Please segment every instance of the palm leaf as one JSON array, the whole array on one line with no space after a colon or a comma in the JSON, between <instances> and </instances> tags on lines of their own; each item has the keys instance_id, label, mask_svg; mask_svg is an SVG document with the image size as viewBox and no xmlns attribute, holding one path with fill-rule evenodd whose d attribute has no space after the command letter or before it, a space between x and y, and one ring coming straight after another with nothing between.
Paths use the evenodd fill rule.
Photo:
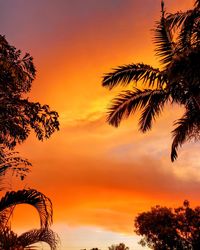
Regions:
<instances>
[{"instance_id":1,"label":"palm leaf","mask_svg":"<svg viewBox=\"0 0 200 250\"><path fill-rule=\"evenodd\" d=\"M195 132L194 134L194 131L198 131L200 130L200 126L199 115L197 112L192 112L191 110L187 110L183 116L182 118L175 122L176 127L177 126L172 132L173 140L171 150L171 157L172 163L178 157L177 152L178 147L181 147L183 143L184 143L188 140L193 136L195 137L197 133ZM198 129L195 128L199 127L198 128Z\"/></svg>"},{"instance_id":2,"label":"palm leaf","mask_svg":"<svg viewBox=\"0 0 200 250\"><path fill-rule=\"evenodd\" d=\"M194 6L196 7L200 7L200 0L195 0L195 2Z\"/></svg>"},{"instance_id":3,"label":"palm leaf","mask_svg":"<svg viewBox=\"0 0 200 250\"><path fill-rule=\"evenodd\" d=\"M21 204L27 204L31 205L36 208L39 214L40 218L41 228L45 228L52 224L52 214L53 216L52 204L49 198L48 198L43 194L34 189L29 189L27 190L23 189L23 190L8 192L5 195L0 201L0 217L3 215L7 214L7 218L9 218L9 214L5 213L5 210L16 205Z\"/></svg>"},{"instance_id":4,"label":"palm leaf","mask_svg":"<svg viewBox=\"0 0 200 250\"><path fill-rule=\"evenodd\" d=\"M143 83L148 85L150 87L155 87L153 86L159 87L166 83L166 78L165 74L158 69L145 64L140 63L138 64L130 64L118 67L112 71L114 72L108 73L103 77L102 86L107 87L110 89L119 85L126 86L131 82L133 82L137 83L138 81L142 81Z\"/></svg>"},{"instance_id":5,"label":"palm leaf","mask_svg":"<svg viewBox=\"0 0 200 250\"><path fill-rule=\"evenodd\" d=\"M40 242L44 242L48 244L50 246L51 250L56 250L57 246L59 242L59 238L58 238L57 234L55 234L52 230L48 229L38 229L40 230L35 229L28 232L24 233L20 236L18 238L19 243L20 241L20 245L24 247L29 249L28 247L33 244Z\"/></svg>"},{"instance_id":6,"label":"palm leaf","mask_svg":"<svg viewBox=\"0 0 200 250\"><path fill-rule=\"evenodd\" d=\"M170 30L175 29L173 28L177 29L183 24L186 18L190 15L191 15L191 14L193 10L189 10L185 12L177 12L172 14L172 13L167 14L166 17L166 23Z\"/></svg>"},{"instance_id":7,"label":"palm leaf","mask_svg":"<svg viewBox=\"0 0 200 250\"><path fill-rule=\"evenodd\" d=\"M17 236L18 235L14 233L9 227L4 227L6 228L0 228L0 249L3 250L16 249L20 249L17 247L19 247L17 243L18 243Z\"/></svg>"},{"instance_id":8,"label":"palm leaf","mask_svg":"<svg viewBox=\"0 0 200 250\"><path fill-rule=\"evenodd\" d=\"M197 36L196 31L195 23L198 22L199 22L199 17L200 13L198 9L194 9L194 10L187 14L182 25L181 30L177 39L178 40L178 44L179 50L184 50L190 48L193 44L197 45L195 44L199 41L194 41L196 40L195 37L199 38L199 36Z\"/></svg>"},{"instance_id":9,"label":"palm leaf","mask_svg":"<svg viewBox=\"0 0 200 250\"><path fill-rule=\"evenodd\" d=\"M164 105L168 99L169 98L169 94L166 91L162 90L156 90L152 91L149 97L148 103L145 107L142 113L139 121L139 125L140 129L143 133L151 129L153 120L155 120L155 118L159 116L163 109Z\"/></svg>"},{"instance_id":10,"label":"palm leaf","mask_svg":"<svg viewBox=\"0 0 200 250\"><path fill-rule=\"evenodd\" d=\"M128 118L130 114L132 114L137 110L138 110L142 109L148 105L148 102L152 99L150 98L155 98L156 94L160 94L165 92L162 90L154 90L148 89L142 90L135 88L135 90L133 91L125 91L119 94L118 97L114 98L112 102L112 106L109 108L107 120L110 124L116 127L118 127L120 123L123 118Z\"/></svg>"},{"instance_id":11,"label":"palm leaf","mask_svg":"<svg viewBox=\"0 0 200 250\"><path fill-rule=\"evenodd\" d=\"M158 21L156 27L154 30L154 43L156 46L155 53L156 51L156 56L160 57L160 63L166 68L171 63L173 55L174 55L174 47L175 47L173 42L172 35L171 31L165 17L164 16L164 11L162 8L162 16L159 22Z\"/></svg>"},{"instance_id":12,"label":"palm leaf","mask_svg":"<svg viewBox=\"0 0 200 250\"><path fill-rule=\"evenodd\" d=\"M6 227L0 230L0 249L4 250L15 249L21 249L34 250L38 249L37 247L32 244L35 244L40 242L44 242L46 243L50 246L51 250L56 250L58 245L60 241L58 235L51 230L47 228L45 229L37 229L26 232L19 236L12 231L9 227Z\"/></svg>"}]
</instances>

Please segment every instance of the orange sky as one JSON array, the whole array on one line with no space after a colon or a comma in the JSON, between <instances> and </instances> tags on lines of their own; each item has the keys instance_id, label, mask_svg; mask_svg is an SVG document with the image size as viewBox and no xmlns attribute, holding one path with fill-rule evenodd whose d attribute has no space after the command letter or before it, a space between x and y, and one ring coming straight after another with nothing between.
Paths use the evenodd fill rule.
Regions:
<instances>
[{"instance_id":1,"label":"orange sky","mask_svg":"<svg viewBox=\"0 0 200 250\"><path fill-rule=\"evenodd\" d=\"M167 107L162 117L158 120L150 133L144 135L137 132L137 119L130 119L124 122L118 129L111 127L105 123L106 111L109 101L119 90L111 92L101 87L101 78L104 73L119 65L135 62L143 62L159 66L154 58L151 29L159 16L160 0L152 0L137 1L131 0L62 0L6 1L0 0L1 6L0 25L2 34L6 35L7 40L18 48L31 53L34 58L37 69L37 78L34 83L30 98L47 104L60 113L61 130L48 141L41 143L32 136L22 145L18 147L19 151L32 162L34 166L31 173L23 183L18 183L19 187L33 187L43 192L52 199L54 206L54 217L55 229L61 234L61 238L64 243L62 249L76 249L98 247L104 249L111 244L123 241L133 249L141 249L136 245L137 240L133 234L133 221L136 214L147 209L156 204L175 206L181 205L184 199L189 199L193 205L199 204L200 173L199 167L198 144L186 144L179 152L179 160L172 164L169 157L170 153L171 133L173 121L181 116L182 110L177 107ZM13 221L15 227L26 229L39 224L34 222L37 217L30 208L17 208ZM166 0L167 9L171 11L183 9L192 6L193 0ZM12 178L10 186L15 182Z\"/></svg>"}]
</instances>

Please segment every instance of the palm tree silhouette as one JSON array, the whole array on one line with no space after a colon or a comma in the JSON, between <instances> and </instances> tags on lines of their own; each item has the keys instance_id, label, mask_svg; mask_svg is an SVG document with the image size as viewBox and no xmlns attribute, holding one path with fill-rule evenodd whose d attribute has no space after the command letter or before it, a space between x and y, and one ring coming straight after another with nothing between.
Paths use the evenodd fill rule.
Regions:
<instances>
[{"instance_id":1,"label":"palm tree silhouette","mask_svg":"<svg viewBox=\"0 0 200 250\"><path fill-rule=\"evenodd\" d=\"M17 249L24 249L28 246L41 241L46 242L50 246L52 250L55 250L59 240L57 235L53 231L48 228L52 223L52 217L53 213L52 204L49 198L48 199L45 195L34 189L30 189L26 190L24 189L22 190L7 192L4 197L0 201L0 249L4 250ZM40 219L40 225L41 225L40 229L35 229L25 233L18 237L10 228L8 225L8 221L16 205L20 204L28 204L34 207L38 212Z\"/></svg>"},{"instance_id":2,"label":"palm tree silhouette","mask_svg":"<svg viewBox=\"0 0 200 250\"><path fill-rule=\"evenodd\" d=\"M8 192L0 199L0 228L3 227L7 226L7 223L10 216L10 210L9 208L15 208L16 205L21 204L28 204L32 206L37 210L40 217L40 222L41 228L45 228L49 227L52 223L52 217L53 213L52 204L49 198L48 199L45 195L38 191L34 189L25 189L21 190ZM14 210L12 209L11 209L12 212Z\"/></svg>"},{"instance_id":3,"label":"palm tree silhouette","mask_svg":"<svg viewBox=\"0 0 200 250\"><path fill-rule=\"evenodd\" d=\"M162 113L163 109L166 104L177 104L185 107L185 112L181 118L175 121L174 125L176 126L172 133L173 138L171 150L171 160L174 161L177 157L177 150L182 144L191 139L200 139L200 68L199 70L200 61L200 0L194 2L194 8L185 12L178 12L174 14L165 14L164 1L161 1L161 16L160 21L156 23L154 39L156 55L159 57L162 68L160 69L141 63L125 65L116 68L111 72L106 74L103 78L102 85L110 90L119 85L126 87L133 83L133 89L123 91L115 98L112 101L111 107L109 108L107 120L109 124L118 127L121 121L126 118L135 113L136 110L141 110L141 115L139 121L139 130L144 133L152 128L153 121ZM139 81L145 87L141 90L136 86Z\"/></svg>"}]
</instances>

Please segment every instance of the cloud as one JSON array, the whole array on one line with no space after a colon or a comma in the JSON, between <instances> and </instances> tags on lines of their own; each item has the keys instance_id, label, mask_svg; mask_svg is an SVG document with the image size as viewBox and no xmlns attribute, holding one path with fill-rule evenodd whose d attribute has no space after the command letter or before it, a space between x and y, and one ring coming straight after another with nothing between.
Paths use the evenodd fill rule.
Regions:
<instances>
[{"instance_id":1,"label":"cloud","mask_svg":"<svg viewBox=\"0 0 200 250\"><path fill-rule=\"evenodd\" d=\"M114 231L132 233L134 216L139 212L146 210L156 204L177 206L186 198L197 204L199 200L198 191L200 187L198 169L198 145L187 144L179 151L180 155L178 161L172 165L169 158L171 141L171 133L173 121L181 116L182 109L173 106L167 106L162 117L154 125L152 131L146 134L139 133L137 129L138 114L123 122L118 129L112 127L105 123L105 113L107 105L113 94L101 87L101 78L104 73L119 65L135 62L143 62L157 65L153 53L152 37L149 31L160 14L160 1L151 0L141 1L123 0L115 1L81 1L60 1L60 5L52 1L31 1L20 1L14 4L9 0L4 3L6 16L3 14L2 30L17 47L30 51L36 59L38 71L38 77L34 85L31 98L49 104L60 113L61 121L61 130L44 143L39 142L32 136L17 149L34 164L32 173L24 183L18 184L22 188L26 186L34 187L43 192L52 199L54 205L55 221L73 225L93 225ZM170 6L170 10L186 8L192 1L181 0L177 1L166 1L166 7ZM27 208L20 209L18 223L30 223L31 214L24 222L23 217ZM39 10L39 16L34 14Z\"/></svg>"},{"instance_id":2,"label":"cloud","mask_svg":"<svg viewBox=\"0 0 200 250\"><path fill-rule=\"evenodd\" d=\"M190 199L193 205L198 197L198 191L200 187L200 183L198 180L181 178L174 173L172 166L166 165L162 161L152 157L142 156L134 161L130 162L107 159L101 159L93 155L92 157L83 157L79 158L69 154L66 161L61 160L39 161L37 167L39 171L34 171L29 181L29 185L43 191L47 195L52 199L54 206L55 220L76 226L83 225L91 225L100 227L119 232L131 233L133 229L133 220L137 213L148 209L152 206L157 204L175 206L181 205L184 199Z\"/></svg>"},{"instance_id":3,"label":"cloud","mask_svg":"<svg viewBox=\"0 0 200 250\"><path fill-rule=\"evenodd\" d=\"M167 106L164 114L156 123L152 131L146 134L142 134L137 131L137 119L130 119L126 121L117 129L112 127L105 123L105 117L97 112L88 113L83 119L77 119L66 125L50 140L44 143L37 142L32 136L19 150L34 163L33 171L26 181L28 185L42 191L52 199L54 206L55 220L76 226L83 225L92 225L119 232L132 233L134 217L140 212L148 209L152 206L157 204L173 206L181 206L183 199L189 199L193 205L198 204L198 191L200 187L200 177L197 172L198 164L198 145L187 144L181 149L178 161L172 164L169 157L171 141L170 134L172 121L181 115L182 110L175 107Z\"/></svg>"}]
</instances>

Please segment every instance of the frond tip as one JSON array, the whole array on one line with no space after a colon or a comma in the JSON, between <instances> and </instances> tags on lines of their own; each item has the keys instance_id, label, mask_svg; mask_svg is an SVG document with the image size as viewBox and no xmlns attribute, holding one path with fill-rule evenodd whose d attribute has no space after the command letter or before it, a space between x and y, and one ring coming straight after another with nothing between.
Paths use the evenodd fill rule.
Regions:
<instances>
[{"instance_id":1,"label":"frond tip","mask_svg":"<svg viewBox=\"0 0 200 250\"><path fill-rule=\"evenodd\" d=\"M164 16L165 11L164 7L165 3L164 5L164 0L161 0L161 11L163 18Z\"/></svg>"},{"instance_id":2,"label":"frond tip","mask_svg":"<svg viewBox=\"0 0 200 250\"><path fill-rule=\"evenodd\" d=\"M199 115L195 112L191 112L190 110L187 110L181 119L180 119L174 124L178 126L172 131L173 139L171 150L171 160L172 162L177 159L178 156L177 151L178 147L181 147L183 143L184 143L193 137L195 137L196 133L197 132L193 133L196 127L197 128L198 126L198 132L200 128L200 123L198 120Z\"/></svg>"},{"instance_id":3,"label":"frond tip","mask_svg":"<svg viewBox=\"0 0 200 250\"><path fill-rule=\"evenodd\" d=\"M156 27L154 30L154 43L156 47L155 51L157 56L160 58L160 63L166 68L172 62L172 58L174 54L174 45L171 31L168 26L166 19L162 16L161 20L160 21L156 23Z\"/></svg>"}]
</instances>

